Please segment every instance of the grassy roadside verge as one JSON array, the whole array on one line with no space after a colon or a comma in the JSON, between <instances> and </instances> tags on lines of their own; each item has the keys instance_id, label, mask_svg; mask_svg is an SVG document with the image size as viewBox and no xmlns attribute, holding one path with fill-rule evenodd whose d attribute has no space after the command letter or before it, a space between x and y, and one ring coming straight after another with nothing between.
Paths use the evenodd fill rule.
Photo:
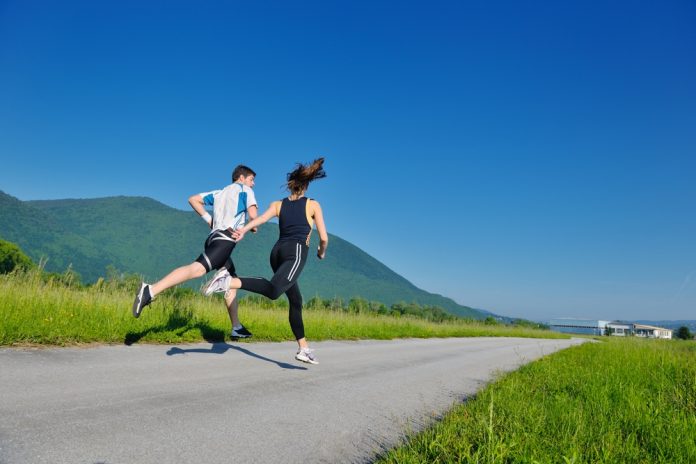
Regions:
<instances>
[{"instance_id":1,"label":"grassy roadside verge","mask_svg":"<svg viewBox=\"0 0 696 464\"><path fill-rule=\"evenodd\" d=\"M224 340L230 329L230 323L221 297L207 298L189 291L168 291L159 296L153 304L146 308L139 319L132 318L131 311L134 290L119 284L111 285L107 283L90 287L71 287L62 282L42 279L39 272L30 272L22 275L0 274L0 345L42 344L57 345L84 343L171 343ZM387 339L409 337L445 337L500 336L553 338L568 338L561 334L535 329L459 321L435 323L413 317L397 317L372 314L354 314L310 307L304 309L304 318L307 335L310 340L343 339ZM254 332L254 341L280 341L293 339L287 319L287 309L243 302L240 306L240 319Z\"/></svg>"},{"instance_id":2,"label":"grassy roadside verge","mask_svg":"<svg viewBox=\"0 0 696 464\"><path fill-rule=\"evenodd\" d=\"M469 402L453 409L440 423L410 439L405 445L390 452L378 462L383 463L659 463L696 462L696 342L612 338L598 343L588 343L562 351L532 363L490 385Z\"/></svg>"}]
</instances>

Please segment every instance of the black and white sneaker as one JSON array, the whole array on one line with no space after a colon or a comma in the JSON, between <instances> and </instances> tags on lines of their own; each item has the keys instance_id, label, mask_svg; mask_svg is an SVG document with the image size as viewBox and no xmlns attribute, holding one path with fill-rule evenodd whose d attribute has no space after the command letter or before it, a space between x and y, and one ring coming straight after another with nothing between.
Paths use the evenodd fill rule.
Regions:
<instances>
[{"instance_id":1,"label":"black and white sneaker","mask_svg":"<svg viewBox=\"0 0 696 464\"><path fill-rule=\"evenodd\" d=\"M244 338L248 338L252 337L252 333L249 331L243 326L241 328L237 329L233 328L231 334L231 338L236 339Z\"/></svg>"},{"instance_id":2,"label":"black and white sneaker","mask_svg":"<svg viewBox=\"0 0 696 464\"><path fill-rule=\"evenodd\" d=\"M135 298L132 308L132 313L135 318L139 317L144 307L150 304L152 300L149 285L143 282Z\"/></svg>"}]
</instances>

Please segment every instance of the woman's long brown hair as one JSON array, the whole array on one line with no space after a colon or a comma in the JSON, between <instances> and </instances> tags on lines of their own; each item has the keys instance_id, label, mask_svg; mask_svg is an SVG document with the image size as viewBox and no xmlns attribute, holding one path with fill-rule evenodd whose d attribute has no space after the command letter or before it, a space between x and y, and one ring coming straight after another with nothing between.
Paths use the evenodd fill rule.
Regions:
<instances>
[{"instance_id":1,"label":"woman's long brown hair","mask_svg":"<svg viewBox=\"0 0 696 464\"><path fill-rule=\"evenodd\" d=\"M287 187L290 192L294 194L300 194L308 188L309 183L317 179L326 177L326 174L323 168L324 158L322 157L314 160L311 164L305 165L298 163L296 168L287 175Z\"/></svg>"}]
</instances>

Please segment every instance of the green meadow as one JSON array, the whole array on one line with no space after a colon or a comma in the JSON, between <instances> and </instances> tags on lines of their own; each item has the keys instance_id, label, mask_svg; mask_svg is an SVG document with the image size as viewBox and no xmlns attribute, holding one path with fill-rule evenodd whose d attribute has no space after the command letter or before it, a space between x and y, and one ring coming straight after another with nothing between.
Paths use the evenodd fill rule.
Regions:
<instances>
[{"instance_id":1,"label":"green meadow","mask_svg":"<svg viewBox=\"0 0 696 464\"><path fill-rule=\"evenodd\" d=\"M218 296L207 298L188 288L173 289L163 293L136 320L131 314L131 307L138 282L136 277L100 279L88 287L72 281L72 273L46 275L40 268L0 275L0 345L44 344L63 345L86 343L172 343L208 341L222 341L229 335L230 323L222 298ZM438 322L408 315L390 315L368 310L349 311L327 307L321 300L314 298L308 301L303 311L307 336L310 340L383 339L402 338L496 336L562 338L568 337L547 330L458 319L454 318ZM285 298L274 302L261 298L242 298L240 305L240 319L254 334L253 341L275 341L292 340Z\"/></svg>"},{"instance_id":2,"label":"green meadow","mask_svg":"<svg viewBox=\"0 0 696 464\"><path fill-rule=\"evenodd\" d=\"M455 408L433 427L410 438L407 443L384 456L379 463L565 463L696 463L696 342L673 340L620 339L612 337L564 350L527 365L491 384L470 400Z\"/></svg>"}]
</instances>

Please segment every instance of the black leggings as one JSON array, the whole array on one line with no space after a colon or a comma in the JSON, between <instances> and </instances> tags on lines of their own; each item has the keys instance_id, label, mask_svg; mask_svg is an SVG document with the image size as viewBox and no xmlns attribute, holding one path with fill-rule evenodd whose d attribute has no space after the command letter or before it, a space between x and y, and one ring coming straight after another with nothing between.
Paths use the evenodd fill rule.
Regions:
<instances>
[{"instance_id":1,"label":"black leggings","mask_svg":"<svg viewBox=\"0 0 696 464\"><path fill-rule=\"evenodd\" d=\"M279 298L285 292L289 302L289 320L292 331L297 340L305 337L302 316L302 296L297 281L305 265L308 254L308 248L306 244L292 241L276 242L270 254L270 263L275 275L269 280L264 278L252 277L241 277L241 289L264 295L273 300Z\"/></svg>"}]
</instances>

